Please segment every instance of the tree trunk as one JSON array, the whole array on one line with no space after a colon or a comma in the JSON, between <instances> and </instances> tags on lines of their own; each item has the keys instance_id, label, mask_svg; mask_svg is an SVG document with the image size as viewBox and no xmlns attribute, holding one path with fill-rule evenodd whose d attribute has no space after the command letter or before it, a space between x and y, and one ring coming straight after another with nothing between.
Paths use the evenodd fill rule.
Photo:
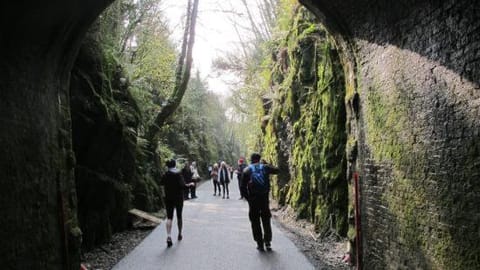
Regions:
<instances>
[{"instance_id":1,"label":"tree trunk","mask_svg":"<svg viewBox=\"0 0 480 270\"><path fill-rule=\"evenodd\" d=\"M149 129L147 135L150 142L156 142L155 137L160 129L164 124L168 117L173 114L180 104L188 85L189 80L190 78L192 62L193 62L192 55L195 36L195 29L199 0L193 0L193 7L189 0L187 11L187 20L185 28L182 50L177 67L176 74L176 80L174 90L171 96L167 101L167 104L162 109L156 117L154 124ZM156 149L156 144L151 143Z\"/></svg>"}]
</instances>

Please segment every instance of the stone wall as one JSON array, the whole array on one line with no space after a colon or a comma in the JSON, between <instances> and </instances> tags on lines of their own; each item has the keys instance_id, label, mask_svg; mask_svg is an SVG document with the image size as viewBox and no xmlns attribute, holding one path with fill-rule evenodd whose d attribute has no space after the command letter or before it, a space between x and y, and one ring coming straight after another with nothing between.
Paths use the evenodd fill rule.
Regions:
<instances>
[{"instance_id":1,"label":"stone wall","mask_svg":"<svg viewBox=\"0 0 480 270\"><path fill-rule=\"evenodd\" d=\"M478 269L480 265L480 248L479 235L480 213L477 206L480 201L480 75L480 2L462 1L303 1L323 22L335 38L341 51L346 74L349 140L354 140L358 146L358 156L350 162L349 169L359 171L361 182L363 269Z\"/></svg>"}]
</instances>

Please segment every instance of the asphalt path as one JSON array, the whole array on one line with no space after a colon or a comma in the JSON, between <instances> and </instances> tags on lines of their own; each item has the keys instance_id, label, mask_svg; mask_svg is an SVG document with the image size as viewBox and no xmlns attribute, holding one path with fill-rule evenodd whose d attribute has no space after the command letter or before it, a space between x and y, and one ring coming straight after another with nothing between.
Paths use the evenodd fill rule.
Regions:
<instances>
[{"instance_id":1,"label":"asphalt path","mask_svg":"<svg viewBox=\"0 0 480 270\"><path fill-rule=\"evenodd\" d=\"M243 200L238 200L239 196L238 186L236 180L230 184L230 199L223 199L218 196L213 196L213 185L210 181L200 185L197 190L197 199L185 201L183 216L183 241L177 241L176 216L173 223L172 236L174 243L171 248L167 248L165 222L160 225L139 245L112 269L117 270L130 270L134 269L145 270L166 270L170 269L181 270L196 269L242 270L257 269L294 270L314 269L314 267L289 239L285 235L272 221L273 238L272 243L272 251L259 252L256 248L256 244L253 239L248 214L248 203Z\"/></svg>"}]
</instances>

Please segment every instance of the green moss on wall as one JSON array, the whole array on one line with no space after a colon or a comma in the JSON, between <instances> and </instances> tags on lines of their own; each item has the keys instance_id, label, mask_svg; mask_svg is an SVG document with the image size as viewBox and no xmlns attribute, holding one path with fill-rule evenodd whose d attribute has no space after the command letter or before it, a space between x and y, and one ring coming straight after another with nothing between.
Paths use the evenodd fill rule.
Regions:
<instances>
[{"instance_id":1,"label":"green moss on wall","mask_svg":"<svg viewBox=\"0 0 480 270\"><path fill-rule=\"evenodd\" d=\"M476 240L468 239L464 232L466 228L457 228L449 224L462 224L465 217L462 217L461 204L468 201L457 197L453 194L455 180L438 173L430 173L426 168L432 168L428 154L432 152L424 142L418 142L414 132L414 124L409 119L411 102L403 95L413 90L406 88L398 89L393 86L388 88L380 87L380 82L375 82L367 93L364 105L366 110L366 139L375 161L390 165L393 171L391 181L383 194L382 200L387 206L397 227L392 232L392 236L405 246L406 258L420 255L425 257L423 268L432 269L475 269L478 265L478 250ZM473 172L468 171L469 166L465 166L464 176L472 175ZM465 177L461 185L465 185L469 178ZM469 149L475 150L475 142ZM462 162L469 163L467 156ZM473 158L478 155L472 153Z\"/></svg>"},{"instance_id":2,"label":"green moss on wall","mask_svg":"<svg viewBox=\"0 0 480 270\"><path fill-rule=\"evenodd\" d=\"M408 128L406 118L405 109L398 100L399 96L394 96L394 92L386 93L382 93L377 89L371 88L366 97L366 109L367 143L371 146L373 155L376 160L386 162L393 162L394 170L394 177L391 188L385 192L383 198L387 203L394 216L398 217L398 226L399 224L398 236L401 242L408 248L412 250L419 250L424 240L417 224L425 222L425 217L416 214L416 210L420 207L419 202L426 200L421 188L414 188L412 181L412 175L408 176L402 172L402 165L406 162L404 152L412 152L411 145L408 141L408 136L402 136L402 132Z\"/></svg>"},{"instance_id":3,"label":"green moss on wall","mask_svg":"<svg viewBox=\"0 0 480 270\"><path fill-rule=\"evenodd\" d=\"M321 233L332 229L345 236L347 232L347 216L348 194L346 176L346 166L345 149L346 141L345 91L343 70L337 52L327 34L314 20L313 15L301 7L296 12L285 40L279 42L279 50L287 49L288 60L280 64L272 64L271 84L278 88L278 96L269 112L271 116L263 137L264 156L273 158L282 155L288 156L287 162L291 179L286 185L280 185L274 179L273 186L273 194L279 201L287 203L295 209L299 218L306 218L313 222ZM280 142L287 142L288 146L280 145ZM280 131L274 127L283 127Z\"/></svg>"}]
</instances>

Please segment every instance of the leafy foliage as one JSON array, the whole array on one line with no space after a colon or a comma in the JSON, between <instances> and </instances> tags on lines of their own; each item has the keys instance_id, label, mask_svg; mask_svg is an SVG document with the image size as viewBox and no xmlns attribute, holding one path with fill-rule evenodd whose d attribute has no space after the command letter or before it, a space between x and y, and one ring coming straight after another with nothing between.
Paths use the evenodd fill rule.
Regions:
<instances>
[{"instance_id":1,"label":"leafy foliage","mask_svg":"<svg viewBox=\"0 0 480 270\"><path fill-rule=\"evenodd\" d=\"M206 169L207 165L220 159L232 162L238 154L238 146L226 116L223 100L208 90L208 85L201 79L199 73L195 78L191 79L183 101L173 115L160 127L158 141L153 141L147 134L154 124L156 116L160 113L171 96L177 91L176 72L184 71L183 63L177 61L178 52L170 38L170 33L161 10L159 0L122 0L114 3L100 18L96 30L97 38L101 43L104 59L102 71L107 90L111 92L111 83L115 80L123 80L134 99L140 115L140 121L136 130L129 128L129 133L136 137L136 156L137 170L140 178L132 184L134 206L147 210L154 210L161 206L160 193L156 181L163 169L163 160L174 157L184 157L191 161L196 160L201 172ZM108 104L121 111L121 107L113 102ZM123 78L118 78L118 70L123 70ZM156 147L151 148L152 141Z\"/></svg>"},{"instance_id":2,"label":"leafy foliage","mask_svg":"<svg viewBox=\"0 0 480 270\"><path fill-rule=\"evenodd\" d=\"M274 13L277 23L270 25L268 38L259 38L257 31L252 29L252 37L240 51L231 52L216 60L216 68L236 74L241 80L241 87L236 88L231 101L240 115L236 125L249 151L260 151L267 160L271 161L280 167L282 172L279 176L273 178L273 195L282 204L289 204L297 211L298 217L310 219L316 226L319 231L324 232L331 229L342 235L346 235L347 194L345 148L346 143L343 74L336 51L325 31L315 22L313 16L298 5L297 1L280 0Z\"/></svg>"},{"instance_id":3,"label":"leafy foliage","mask_svg":"<svg viewBox=\"0 0 480 270\"><path fill-rule=\"evenodd\" d=\"M220 160L225 160L232 164L237 155L232 153L236 153L234 148L236 144L232 137L229 128L229 122L225 114L225 108L218 96L208 91L207 84L200 78L200 74L197 72L196 76L191 79L188 89L180 107L175 113L171 123L162 130L160 137L164 138L163 143L171 146L174 152L191 161L196 161L201 171L205 172L207 165Z\"/></svg>"}]
</instances>

